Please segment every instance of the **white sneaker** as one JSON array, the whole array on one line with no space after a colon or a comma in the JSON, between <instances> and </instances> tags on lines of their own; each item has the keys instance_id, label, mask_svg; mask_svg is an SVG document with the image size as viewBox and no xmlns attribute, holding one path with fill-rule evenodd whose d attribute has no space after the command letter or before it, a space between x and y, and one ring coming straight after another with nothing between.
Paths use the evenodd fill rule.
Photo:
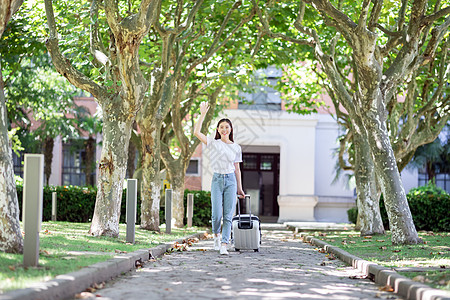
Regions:
<instances>
[{"instance_id":1,"label":"white sneaker","mask_svg":"<svg viewBox=\"0 0 450 300\"><path fill-rule=\"evenodd\" d=\"M219 251L221 255L227 255L229 254L227 250L227 246L225 245L221 245L220 247L220 251Z\"/></svg>"},{"instance_id":2,"label":"white sneaker","mask_svg":"<svg viewBox=\"0 0 450 300\"><path fill-rule=\"evenodd\" d=\"M214 236L214 250L219 250L220 248L220 236Z\"/></svg>"}]
</instances>

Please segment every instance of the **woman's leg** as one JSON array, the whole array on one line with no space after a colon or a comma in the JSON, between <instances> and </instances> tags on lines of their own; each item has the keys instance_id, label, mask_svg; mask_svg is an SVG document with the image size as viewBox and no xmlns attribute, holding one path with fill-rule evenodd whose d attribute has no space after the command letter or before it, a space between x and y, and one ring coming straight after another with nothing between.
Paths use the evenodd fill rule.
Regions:
<instances>
[{"instance_id":1,"label":"woman's leg","mask_svg":"<svg viewBox=\"0 0 450 300\"><path fill-rule=\"evenodd\" d=\"M237 193L237 187L236 178L234 173L225 175L225 183L223 201L223 218L222 239L222 243L229 244L230 240L231 231L232 223L232 216L233 218L236 203Z\"/></svg>"},{"instance_id":2,"label":"woman's leg","mask_svg":"<svg viewBox=\"0 0 450 300\"><path fill-rule=\"evenodd\" d=\"M215 173L213 176L211 187L211 205L212 227L212 232L217 236L220 232L222 215L223 189L224 184L223 179L223 175L217 174Z\"/></svg>"}]
</instances>

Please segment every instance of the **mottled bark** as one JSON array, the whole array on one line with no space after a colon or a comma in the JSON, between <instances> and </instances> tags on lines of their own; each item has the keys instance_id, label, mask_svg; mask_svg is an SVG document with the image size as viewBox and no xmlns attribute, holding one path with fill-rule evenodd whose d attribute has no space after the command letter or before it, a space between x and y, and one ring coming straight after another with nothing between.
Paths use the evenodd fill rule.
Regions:
<instances>
[{"instance_id":1,"label":"mottled bark","mask_svg":"<svg viewBox=\"0 0 450 300\"><path fill-rule=\"evenodd\" d=\"M385 232L380 212L379 203L380 192L378 191L373 160L372 160L370 147L365 134L364 133L360 134L357 133L353 135L353 142L355 149L355 164L354 169L356 183L359 229L362 236L378 234L384 234Z\"/></svg>"},{"instance_id":2,"label":"mottled bark","mask_svg":"<svg viewBox=\"0 0 450 300\"><path fill-rule=\"evenodd\" d=\"M19 208L15 183L13 166L11 145L8 136L8 129L7 112L4 93L3 90L3 81L1 73L1 65L0 68L0 151L0 251L11 253L23 253L23 238L21 232L19 220Z\"/></svg>"},{"instance_id":3,"label":"mottled bark","mask_svg":"<svg viewBox=\"0 0 450 300\"><path fill-rule=\"evenodd\" d=\"M128 145L130 137L133 120L126 116L115 113L120 107L121 103L118 103L118 109L104 110L103 115L103 137L101 158L99 163L98 178L97 184L98 188L93 218L89 233L95 236L105 235L108 236L118 237L119 233L119 227L120 209L124 182L127 165L128 151ZM117 98L118 102L122 99Z\"/></svg>"},{"instance_id":4,"label":"mottled bark","mask_svg":"<svg viewBox=\"0 0 450 300\"><path fill-rule=\"evenodd\" d=\"M149 124L150 128L146 128L142 131L141 136L142 150L141 148L142 158L142 171L141 194L141 223L140 228L148 230L159 231L160 219L159 220L161 182L160 175L160 165L161 161L160 154L160 138L161 122L155 119Z\"/></svg>"},{"instance_id":5,"label":"mottled bark","mask_svg":"<svg viewBox=\"0 0 450 300\"><path fill-rule=\"evenodd\" d=\"M185 213L184 204L184 192L185 186L184 182L185 178L186 170L190 160L183 160L183 163L172 163L168 171L169 183L170 181L173 190L172 195L172 217L175 221L174 226L180 228L184 226L184 211Z\"/></svg>"},{"instance_id":6,"label":"mottled bark","mask_svg":"<svg viewBox=\"0 0 450 300\"><path fill-rule=\"evenodd\" d=\"M144 96L149 86L140 69L139 62L139 47L143 38L159 15L160 0L148 1L142 1L137 13L123 18L120 13L117 2L112 0L105 0L103 7L105 11L109 35L109 48L105 49L99 35L98 11L99 7L97 0L92 0L91 5L90 50L94 58L93 62L103 73L105 85L101 85L77 70L61 52L58 43L58 34L51 0L45 0L45 5L49 34L46 44L56 70L75 86L91 93L103 110L103 144L97 184L98 189L94 214L89 233L95 236L105 235L118 237L119 231L119 220L124 178L126 173L129 141L133 122L143 102Z\"/></svg>"},{"instance_id":7,"label":"mottled bark","mask_svg":"<svg viewBox=\"0 0 450 300\"><path fill-rule=\"evenodd\" d=\"M383 108L379 107L381 99L375 102L379 105L366 113L362 119L368 133L368 139L374 161L375 168L384 198L384 201L389 220L393 244L415 244L423 242L419 237L415 228L399 172L386 127L386 121L383 112Z\"/></svg>"},{"instance_id":8,"label":"mottled bark","mask_svg":"<svg viewBox=\"0 0 450 300\"><path fill-rule=\"evenodd\" d=\"M376 172L388 212L392 234L392 243L397 244L414 244L422 242L415 229L386 127L387 109L392 101L397 102L396 94L399 86L405 78L429 59L430 53L434 54L437 44L443 39L443 34L450 24L449 16L443 24L431 32L432 37L426 48L426 53L420 53L419 45L424 29L431 23L449 12L450 8L446 7L440 11L427 16L427 24L424 23L425 19L427 0L415 0L410 7L410 17L406 27L404 21L399 21L398 32L388 34L389 38L387 44L382 46L378 34L373 29L382 27L377 24L380 17L382 2L373 3L377 8L370 9L371 1L363 1L357 22L326 0L311 0L314 9L320 12L321 18L330 26L334 27L340 33L330 40L328 53L324 52L321 39L314 29L302 26L305 9L305 3L301 2L299 13L295 24L295 28L314 39L315 54L322 64L323 69L331 83L335 92L347 111L354 111L360 118L366 130ZM335 45L342 34L352 51L351 61L353 65L355 84L348 87L345 76L335 62ZM383 67L384 57L396 46L400 46L394 60L387 69ZM403 10L401 18L406 14Z\"/></svg>"},{"instance_id":9,"label":"mottled bark","mask_svg":"<svg viewBox=\"0 0 450 300\"><path fill-rule=\"evenodd\" d=\"M11 253L23 253L23 240L19 220L19 209L14 174L11 144L8 137L8 124L6 101L4 91L4 83L2 75L1 61L0 64L0 251ZM12 0L0 0L0 39L7 24L11 17L19 8L23 0L16 1Z\"/></svg>"}]
</instances>

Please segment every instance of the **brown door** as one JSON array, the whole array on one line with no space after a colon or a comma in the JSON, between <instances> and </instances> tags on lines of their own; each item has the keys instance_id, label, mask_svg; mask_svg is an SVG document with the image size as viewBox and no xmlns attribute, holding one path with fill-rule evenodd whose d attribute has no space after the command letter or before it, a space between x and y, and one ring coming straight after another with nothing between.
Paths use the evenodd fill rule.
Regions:
<instances>
[{"instance_id":1,"label":"brown door","mask_svg":"<svg viewBox=\"0 0 450 300\"><path fill-rule=\"evenodd\" d=\"M241 163L242 181L244 190L259 190L259 199L252 199L252 201L258 201L259 215L264 216L279 216L279 207L277 202L277 198L279 193L279 163L280 155L277 153L243 153L243 162Z\"/></svg>"}]
</instances>

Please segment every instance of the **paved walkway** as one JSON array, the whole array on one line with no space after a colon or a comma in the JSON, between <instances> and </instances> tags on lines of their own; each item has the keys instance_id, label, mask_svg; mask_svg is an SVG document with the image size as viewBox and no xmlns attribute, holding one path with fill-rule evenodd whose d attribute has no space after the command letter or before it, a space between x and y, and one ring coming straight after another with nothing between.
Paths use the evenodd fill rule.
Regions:
<instances>
[{"instance_id":1,"label":"paved walkway","mask_svg":"<svg viewBox=\"0 0 450 300\"><path fill-rule=\"evenodd\" d=\"M220 256L217 251L212 250L213 246L212 240L203 240L195 244L186 251L169 254L153 262L146 263L144 267L116 279L106 284L105 288L93 292L97 299L186 299L339 299L400 299L391 293L379 291L379 286L367 279L362 279L358 271L337 260L329 260L325 254L319 252L312 246L294 238L294 233L283 228L278 224L263 230L262 246L259 253L251 251L233 252L226 256Z\"/></svg>"}]
</instances>

